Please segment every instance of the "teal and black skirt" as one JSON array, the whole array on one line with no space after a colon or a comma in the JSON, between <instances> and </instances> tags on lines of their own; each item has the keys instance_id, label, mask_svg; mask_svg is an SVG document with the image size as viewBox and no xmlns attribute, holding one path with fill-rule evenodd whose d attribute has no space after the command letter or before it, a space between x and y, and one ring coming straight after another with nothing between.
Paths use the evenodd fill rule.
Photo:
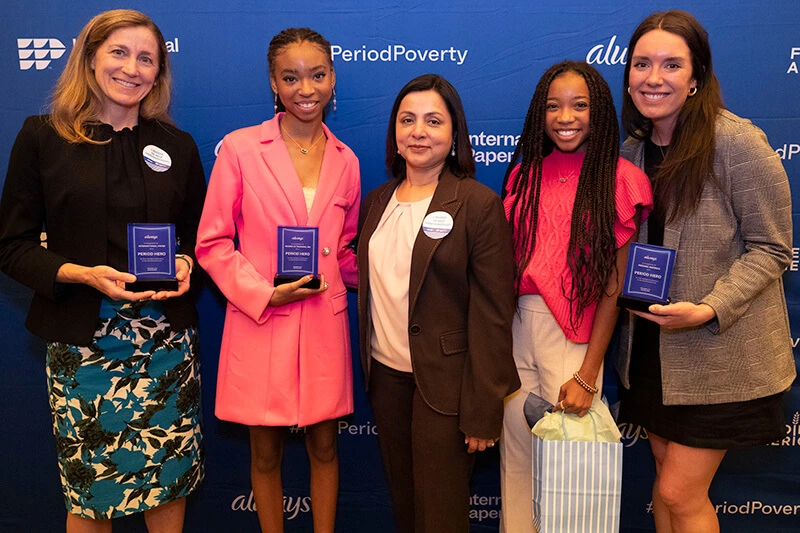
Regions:
<instances>
[{"instance_id":1,"label":"teal and black skirt","mask_svg":"<svg viewBox=\"0 0 800 533\"><path fill-rule=\"evenodd\" d=\"M56 343L47 344L47 376L62 485L67 511L86 518L106 519L143 511L188 495L198 487L203 477L199 360L196 329L172 331L159 302L116 302L104 299L93 341L87 347Z\"/></svg>"}]
</instances>

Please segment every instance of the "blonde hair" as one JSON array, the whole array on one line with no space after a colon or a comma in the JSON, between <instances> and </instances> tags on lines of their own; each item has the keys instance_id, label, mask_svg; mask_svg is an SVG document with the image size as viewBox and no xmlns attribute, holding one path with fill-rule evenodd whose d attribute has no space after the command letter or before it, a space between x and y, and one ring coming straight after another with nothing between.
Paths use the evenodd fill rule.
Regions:
<instances>
[{"instance_id":1,"label":"blonde hair","mask_svg":"<svg viewBox=\"0 0 800 533\"><path fill-rule=\"evenodd\" d=\"M152 89L140 103L139 114L143 117L173 124L168 112L172 80L168 54L165 41L159 29L147 15L134 10L119 9L107 11L96 16L83 28L77 38L64 70L58 80L53 93L51 104L51 123L58 134L68 142L79 143L103 144L108 141L96 141L89 136L89 125L97 123L102 112L102 92L96 81L91 64L98 50L114 31L130 27L144 27L150 30L155 37L159 48L159 71Z\"/></svg>"}]
</instances>

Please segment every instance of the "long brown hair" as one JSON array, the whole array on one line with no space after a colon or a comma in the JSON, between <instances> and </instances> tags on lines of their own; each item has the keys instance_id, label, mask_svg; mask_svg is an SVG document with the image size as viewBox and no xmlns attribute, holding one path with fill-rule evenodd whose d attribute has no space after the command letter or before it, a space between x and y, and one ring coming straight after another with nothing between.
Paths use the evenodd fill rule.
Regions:
<instances>
[{"instance_id":1,"label":"long brown hair","mask_svg":"<svg viewBox=\"0 0 800 533\"><path fill-rule=\"evenodd\" d=\"M58 135L72 143L102 144L109 141L98 141L90 138L89 125L98 122L102 111L102 92L96 81L91 65L97 51L114 31L130 27L145 27L152 32L159 46L159 71L152 89L140 103L139 113L142 117L172 124L168 113L172 80L168 54L165 41L159 29L147 15L134 10L119 9L104 12L94 17L81 31L70 54L65 68L58 80L51 101L51 122Z\"/></svg>"},{"instance_id":2,"label":"long brown hair","mask_svg":"<svg viewBox=\"0 0 800 533\"><path fill-rule=\"evenodd\" d=\"M628 46L629 55L633 54L636 45L641 37L648 32L659 29L681 37L687 43L691 56L692 76L696 82L697 91L695 95L688 97L681 109L664 159L653 178L656 210L662 213L668 222L692 214L699 204L703 190L709 180L716 184L716 177L713 169L715 146L715 125L718 114L724 107L719 83L713 71L710 47L707 32L693 16L685 11L673 10L651 14L635 29ZM643 140L651 135L653 127L652 122L640 113L627 91L629 87L629 77L632 61L628 61L624 74L624 87L622 111L622 123L627 133L636 139Z\"/></svg>"},{"instance_id":3,"label":"long brown hair","mask_svg":"<svg viewBox=\"0 0 800 533\"><path fill-rule=\"evenodd\" d=\"M615 190L616 184L616 170L619 154L619 128L612 93L607 83L596 69L585 63L565 60L549 68L542 76L537 85L528 110L520 140L505 175L502 196L515 195L511 208L511 223L517 258L516 282L518 287L534 252L538 222L543 160L554 148L554 143L545 132L547 95L552 81L559 76L569 72L577 74L585 80L589 93L589 134L586 154L580 172L571 221L567 260L572 278L571 290L568 294L562 280L562 290L570 305L570 325L575 331L582 320L583 311L603 296L609 276L616 270L616 254L617 248L614 227L616 216ZM519 163L517 177L509 191L509 181Z\"/></svg>"}]
</instances>

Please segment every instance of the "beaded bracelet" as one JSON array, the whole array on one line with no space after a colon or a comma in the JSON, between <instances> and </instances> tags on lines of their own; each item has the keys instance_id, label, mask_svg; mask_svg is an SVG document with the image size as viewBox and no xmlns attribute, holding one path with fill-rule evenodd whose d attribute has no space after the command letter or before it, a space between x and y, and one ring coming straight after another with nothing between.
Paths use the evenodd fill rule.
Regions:
<instances>
[{"instance_id":1,"label":"beaded bracelet","mask_svg":"<svg viewBox=\"0 0 800 533\"><path fill-rule=\"evenodd\" d=\"M193 266L192 262L186 255L180 254L176 254L176 259L179 259L185 261L189 268L189 274L191 275L193 270Z\"/></svg>"},{"instance_id":2,"label":"beaded bracelet","mask_svg":"<svg viewBox=\"0 0 800 533\"><path fill-rule=\"evenodd\" d=\"M573 373L573 377L578 383L582 387L588 392L592 394L596 394L598 392L598 388L590 385L579 375L578 371Z\"/></svg>"}]
</instances>

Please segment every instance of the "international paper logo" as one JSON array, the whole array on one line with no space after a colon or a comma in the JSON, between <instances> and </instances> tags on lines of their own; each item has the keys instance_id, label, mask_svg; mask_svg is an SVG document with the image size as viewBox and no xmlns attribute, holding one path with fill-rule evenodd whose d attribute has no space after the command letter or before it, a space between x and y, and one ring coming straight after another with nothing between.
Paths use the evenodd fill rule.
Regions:
<instances>
[{"instance_id":1,"label":"international paper logo","mask_svg":"<svg viewBox=\"0 0 800 533\"><path fill-rule=\"evenodd\" d=\"M20 70L29 70L35 67L35 70L44 70L50 65L51 61L62 57L66 51L65 45L60 40L53 38L17 38Z\"/></svg>"}]
</instances>

